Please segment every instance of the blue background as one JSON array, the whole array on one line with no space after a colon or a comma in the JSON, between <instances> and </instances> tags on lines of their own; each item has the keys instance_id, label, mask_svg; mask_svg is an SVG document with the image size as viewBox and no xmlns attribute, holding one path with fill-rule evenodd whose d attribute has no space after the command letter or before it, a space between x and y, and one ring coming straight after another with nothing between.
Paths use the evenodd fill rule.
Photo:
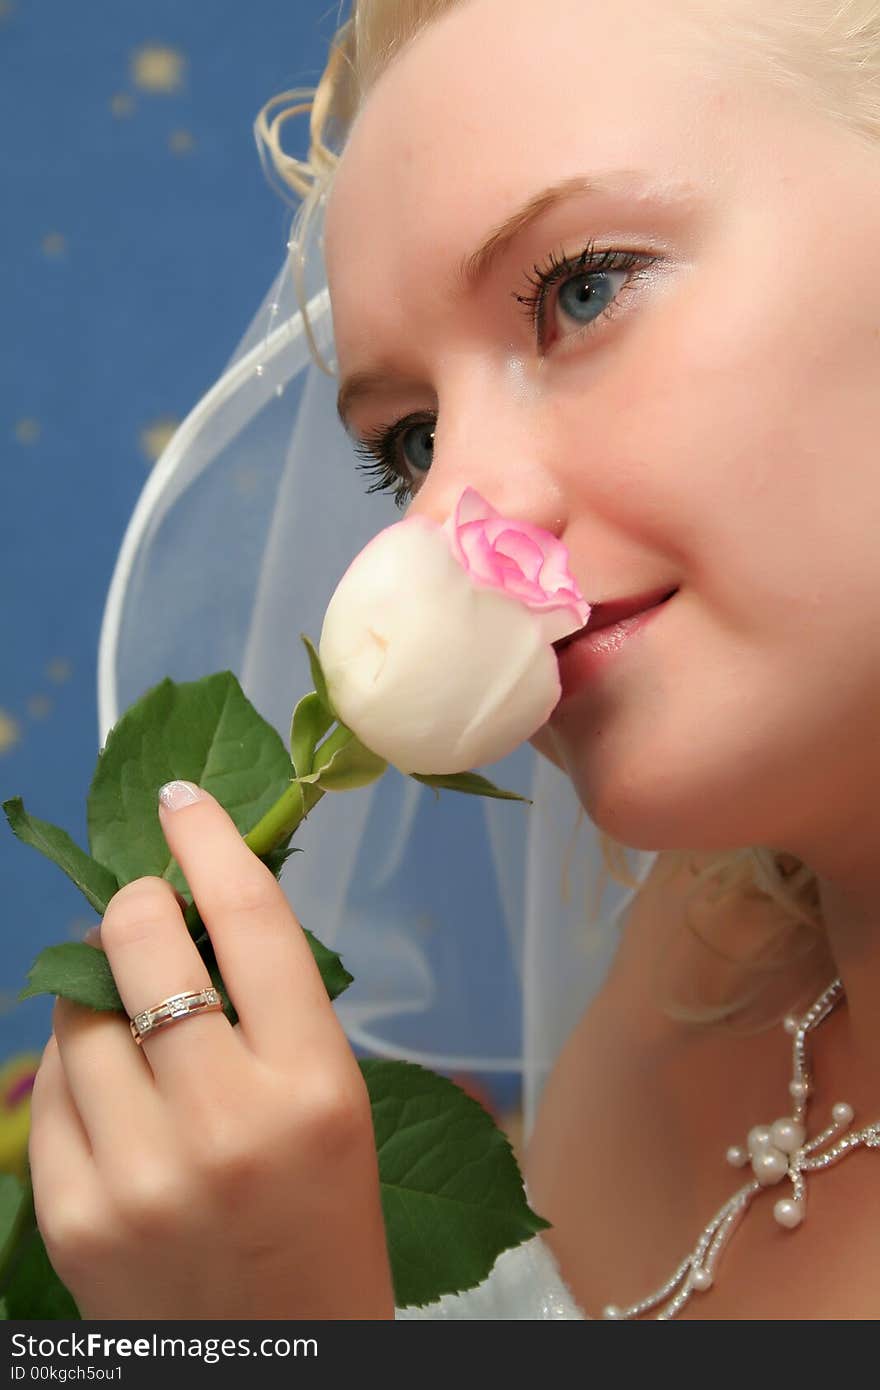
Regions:
<instances>
[{"instance_id":1,"label":"blue background","mask_svg":"<svg viewBox=\"0 0 880 1390\"><path fill-rule=\"evenodd\" d=\"M0 304L2 308L0 570L0 801L20 794L31 813L64 827L86 847L85 796L98 754L96 664L103 605L126 524L163 442L221 371L282 262L291 213L263 175L251 128L263 101L289 87L316 84L338 21L337 7L305 0L213 0L193 6L165 0L122 6L116 0L0 0ZM0 817L2 972L0 976L0 1059L21 1048L42 1047L51 1027L51 999L14 1000L33 958L44 945L81 935L97 918L63 873L14 838ZM295 154L307 152L307 118L289 125L285 144Z\"/></svg>"}]
</instances>

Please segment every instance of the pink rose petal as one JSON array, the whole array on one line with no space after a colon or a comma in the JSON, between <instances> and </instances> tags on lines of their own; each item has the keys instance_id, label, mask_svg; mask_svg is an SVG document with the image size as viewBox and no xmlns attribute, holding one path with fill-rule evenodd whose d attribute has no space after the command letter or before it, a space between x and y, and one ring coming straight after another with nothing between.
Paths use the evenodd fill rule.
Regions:
<instances>
[{"instance_id":1,"label":"pink rose petal","mask_svg":"<svg viewBox=\"0 0 880 1390\"><path fill-rule=\"evenodd\" d=\"M587 622L590 609L568 568L568 552L566 546L549 532L531 523L505 518L472 487L463 490L454 512L443 525L455 556L475 584L495 588L540 613L568 608L572 611L572 632Z\"/></svg>"}]
</instances>

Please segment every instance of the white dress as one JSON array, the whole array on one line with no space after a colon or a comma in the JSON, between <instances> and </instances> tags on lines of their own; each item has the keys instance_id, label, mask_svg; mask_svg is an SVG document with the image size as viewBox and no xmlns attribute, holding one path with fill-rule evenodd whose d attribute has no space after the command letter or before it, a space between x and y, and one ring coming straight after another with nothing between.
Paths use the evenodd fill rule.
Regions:
<instances>
[{"instance_id":1,"label":"white dress","mask_svg":"<svg viewBox=\"0 0 880 1390\"><path fill-rule=\"evenodd\" d=\"M423 1318L439 1319L528 1320L558 1319L583 1320L589 1318L578 1305L562 1277L554 1255L539 1233L514 1248L503 1251L485 1280L475 1288L458 1294L447 1294L429 1305L395 1310L395 1318L401 1320Z\"/></svg>"}]
</instances>

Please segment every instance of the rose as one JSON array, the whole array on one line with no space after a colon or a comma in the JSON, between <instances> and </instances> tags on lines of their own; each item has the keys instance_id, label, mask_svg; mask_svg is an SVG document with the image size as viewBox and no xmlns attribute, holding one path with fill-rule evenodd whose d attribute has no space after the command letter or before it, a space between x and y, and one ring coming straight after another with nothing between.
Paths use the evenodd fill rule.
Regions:
<instances>
[{"instance_id":1,"label":"rose","mask_svg":"<svg viewBox=\"0 0 880 1390\"><path fill-rule=\"evenodd\" d=\"M538 526L504 518L473 488L465 488L451 516L441 525L423 516L411 516L382 530L357 556L343 575L326 610L318 650L330 700L338 717L364 745L404 773L431 774L460 772L504 757L544 724L561 696L557 658L551 644L586 624L590 610L569 571L565 544Z\"/></svg>"}]
</instances>

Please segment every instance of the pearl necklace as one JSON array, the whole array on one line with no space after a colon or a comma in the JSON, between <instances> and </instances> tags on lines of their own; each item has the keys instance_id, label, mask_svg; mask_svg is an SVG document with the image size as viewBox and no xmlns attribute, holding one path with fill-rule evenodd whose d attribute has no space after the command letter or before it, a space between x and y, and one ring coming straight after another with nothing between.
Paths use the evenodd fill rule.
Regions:
<instances>
[{"instance_id":1,"label":"pearl necklace","mask_svg":"<svg viewBox=\"0 0 880 1390\"><path fill-rule=\"evenodd\" d=\"M694 1293L711 1289L720 1255L756 1193L789 1178L792 1196L778 1199L773 1208L774 1219L784 1228L795 1229L804 1219L806 1195L805 1172L827 1168L859 1145L880 1149L880 1120L857 1131L850 1130L855 1111L845 1100L832 1105L830 1125L806 1142L805 1114L811 1090L811 1079L807 1067L806 1034L818 1026L844 998L843 982L838 978L828 987L800 1020L790 1014L784 1021L785 1032L793 1037L793 1076L788 1088L794 1103L793 1112L765 1125L757 1125L749 1131L745 1146L735 1145L727 1150L727 1162L736 1168L751 1164L752 1176L719 1210L702 1231L696 1245L661 1288L630 1307L606 1306L601 1317L608 1319L636 1319L662 1304L655 1319L669 1319L677 1315Z\"/></svg>"}]
</instances>

